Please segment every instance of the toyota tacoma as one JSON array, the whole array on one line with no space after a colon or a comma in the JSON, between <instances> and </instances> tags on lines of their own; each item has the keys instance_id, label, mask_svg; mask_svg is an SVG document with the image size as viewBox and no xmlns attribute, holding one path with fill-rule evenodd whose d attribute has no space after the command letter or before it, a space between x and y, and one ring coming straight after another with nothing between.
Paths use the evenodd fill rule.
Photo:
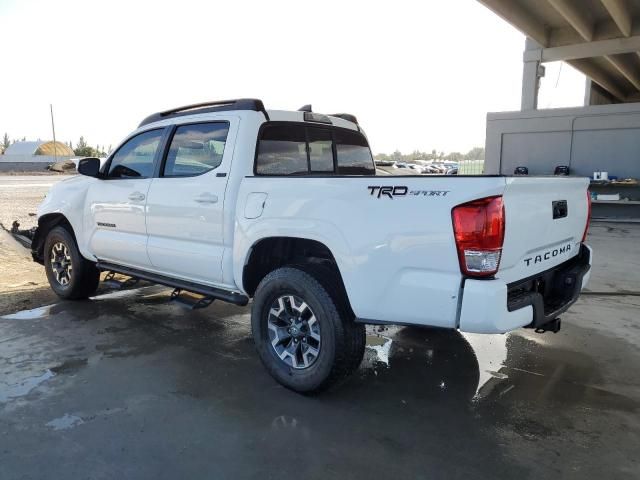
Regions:
<instances>
[{"instance_id":1,"label":"toyota tacoma","mask_svg":"<svg viewBox=\"0 0 640 480\"><path fill-rule=\"evenodd\" d=\"M298 393L323 390L356 370L365 352L365 324L392 324L438 327L476 333L499 334L523 327L556 332L560 327L559 315L575 302L590 276L591 250L585 243L590 213L587 179L574 177L377 175L368 141L355 116L348 114L320 115L307 106L298 111L267 111L260 100L242 99L191 105L149 115L103 162L96 158L81 159L77 176L54 185L38 209L38 226L32 242L33 259L43 264L52 289L63 299L86 299L96 291L102 270L175 288L172 297L200 308L217 299L244 306L251 300L251 331L261 360L274 379ZM196 294L196 300L188 301L181 292Z\"/></svg>"}]
</instances>

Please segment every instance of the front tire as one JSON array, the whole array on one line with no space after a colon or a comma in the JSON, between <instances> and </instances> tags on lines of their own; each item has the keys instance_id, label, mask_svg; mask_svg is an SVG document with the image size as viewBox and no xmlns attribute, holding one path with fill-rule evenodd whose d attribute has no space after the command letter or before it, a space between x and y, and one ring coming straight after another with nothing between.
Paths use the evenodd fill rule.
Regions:
<instances>
[{"instance_id":1,"label":"front tire","mask_svg":"<svg viewBox=\"0 0 640 480\"><path fill-rule=\"evenodd\" d=\"M335 286L336 277L330 278L322 269L314 270L295 267L282 267L268 274L260 283L255 293L252 311L252 333L260 359L271 375L286 388L302 393L311 393L324 390L346 378L360 363L364 355L365 335L364 326L354 322L344 297Z\"/></svg>"},{"instance_id":2,"label":"front tire","mask_svg":"<svg viewBox=\"0 0 640 480\"><path fill-rule=\"evenodd\" d=\"M44 254L45 271L52 290L60 297L64 299L84 299L92 295L97 290L100 273L93 262L88 261L80 254L74 237L65 227L57 226L49 232L45 241Z\"/></svg>"}]
</instances>

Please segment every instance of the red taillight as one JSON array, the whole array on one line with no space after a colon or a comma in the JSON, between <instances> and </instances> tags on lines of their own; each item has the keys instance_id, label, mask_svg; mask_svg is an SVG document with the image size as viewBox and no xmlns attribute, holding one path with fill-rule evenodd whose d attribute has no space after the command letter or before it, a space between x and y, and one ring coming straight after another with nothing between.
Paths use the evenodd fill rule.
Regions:
<instances>
[{"instance_id":1,"label":"red taillight","mask_svg":"<svg viewBox=\"0 0 640 480\"><path fill-rule=\"evenodd\" d=\"M502 196L494 196L473 201L454 207L452 211L453 226L460 266L462 273L471 276L482 277L494 275L498 271L503 244L505 228L505 216Z\"/></svg>"},{"instance_id":2,"label":"red taillight","mask_svg":"<svg viewBox=\"0 0 640 480\"><path fill-rule=\"evenodd\" d=\"M583 244L586 240L587 235L590 224L591 212L592 205L591 202L591 196L589 190L587 190L587 214L586 223L582 239Z\"/></svg>"}]
</instances>

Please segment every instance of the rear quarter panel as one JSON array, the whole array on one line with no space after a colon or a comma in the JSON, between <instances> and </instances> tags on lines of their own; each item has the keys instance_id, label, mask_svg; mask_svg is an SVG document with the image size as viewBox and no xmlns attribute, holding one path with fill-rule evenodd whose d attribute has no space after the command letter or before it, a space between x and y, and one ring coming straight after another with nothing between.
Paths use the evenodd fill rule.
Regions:
<instances>
[{"instance_id":1,"label":"rear quarter panel","mask_svg":"<svg viewBox=\"0 0 640 480\"><path fill-rule=\"evenodd\" d=\"M451 207L479 197L502 194L504 186L504 177L426 177L422 176L332 177L262 177L250 176L243 179L238 196L234 242L234 277L240 282L243 267L251 246L264 237L285 236L311 239L321 242L330 249L338 264L354 313L362 319L394 323L423 324L455 328L461 278L452 230ZM267 193L261 217L250 219L244 216L246 199L258 192ZM397 192L407 191L405 195L379 195L379 190L368 187L396 187Z\"/></svg>"}]
</instances>

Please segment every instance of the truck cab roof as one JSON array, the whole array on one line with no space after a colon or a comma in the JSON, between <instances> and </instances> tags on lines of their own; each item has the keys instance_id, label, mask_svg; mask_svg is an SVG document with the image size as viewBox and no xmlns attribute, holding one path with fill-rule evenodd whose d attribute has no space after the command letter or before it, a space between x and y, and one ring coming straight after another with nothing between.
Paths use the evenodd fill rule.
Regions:
<instances>
[{"instance_id":1,"label":"truck cab roof","mask_svg":"<svg viewBox=\"0 0 640 480\"><path fill-rule=\"evenodd\" d=\"M245 116L248 112L261 112L267 121L310 122L331 125L354 130L360 130L355 115L341 113L329 115L312 112L310 104L297 111L273 110L266 110L262 101L257 99L237 99L229 100L205 102L178 107L152 114L147 117L140 123L139 128L152 124L162 124L179 123L170 121L178 117L189 117L189 121L194 117L210 117L214 113L233 113Z\"/></svg>"}]
</instances>

